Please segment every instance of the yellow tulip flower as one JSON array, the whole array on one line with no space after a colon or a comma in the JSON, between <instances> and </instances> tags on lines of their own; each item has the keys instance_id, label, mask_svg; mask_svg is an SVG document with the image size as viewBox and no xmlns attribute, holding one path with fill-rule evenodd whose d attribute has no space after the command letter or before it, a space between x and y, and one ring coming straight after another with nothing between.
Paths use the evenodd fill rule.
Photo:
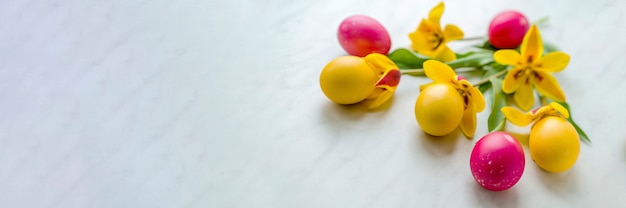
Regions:
<instances>
[{"instance_id":1,"label":"yellow tulip flower","mask_svg":"<svg viewBox=\"0 0 626 208\"><path fill-rule=\"evenodd\" d=\"M375 89L373 93L367 98L376 100L368 106L371 110L380 106L390 99L393 95L400 81L401 73L398 66L391 60L387 56L377 53L368 54L364 59L379 76L379 80L375 84Z\"/></svg>"},{"instance_id":2,"label":"yellow tulip flower","mask_svg":"<svg viewBox=\"0 0 626 208\"><path fill-rule=\"evenodd\" d=\"M494 58L496 62L500 64L513 66L504 79L502 88L503 92L509 94L514 93L514 100L521 109L528 111L534 104L533 85L539 93L555 101L564 102L566 98L558 82L551 73L561 71L568 65L570 58L568 54L561 52L552 52L543 56L544 49L539 30L534 24L526 34L520 47L521 54L514 50L509 49L499 50L494 53Z\"/></svg>"},{"instance_id":3,"label":"yellow tulip flower","mask_svg":"<svg viewBox=\"0 0 626 208\"><path fill-rule=\"evenodd\" d=\"M431 10L427 20L423 18L415 32L409 34L409 37L412 43L413 50L426 56L445 62L456 60L456 54L445 44L454 40L459 40L463 38L464 34L460 28L452 24L447 24L444 29L441 28L440 21L442 15L444 11L444 3L441 2Z\"/></svg>"}]
</instances>

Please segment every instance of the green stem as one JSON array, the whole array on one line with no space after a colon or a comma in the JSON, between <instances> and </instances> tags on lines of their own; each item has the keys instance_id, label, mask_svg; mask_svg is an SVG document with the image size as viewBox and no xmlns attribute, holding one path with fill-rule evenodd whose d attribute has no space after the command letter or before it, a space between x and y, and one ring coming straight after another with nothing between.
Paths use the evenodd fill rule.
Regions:
<instances>
[{"instance_id":1,"label":"green stem","mask_svg":"<svg viewBox=\"0 0 626 208\"><path fill-rule=\"evenodd\" d=\"M401 69L401 74L406 74L421 75L425 74L423 69Z\"/></svg>"},{"instance_id":2,"label":"green stem","mask_svg":"<svg viewBox=\"0 0 626 208\"><path fill-rule=\"evenodd\" d=\"M489 80L496 77L499 77L507 73L509 71L507 70L503 70L501 71L496 73L477 82L472 85L476 87L491 81Z\"/></svg>"},{"instance_id":3,"label":"green stem","mask_svg":"<svg viewBox=\"0 0 626 208\"><path fill-rule=\"evenodd\" d=\"M420 69L422 68L418 69L401 69L400 68L401 74L418 75L423 75L425 74L424 69ZM458 68L454 68L453 70L456 72L468 72L478 70L478 68L470 67L462 67Z\"/></svg>"},{"instance_id":4,"label":"green stem","mask_svg":"<svg viewBox=\"0 0 626 208\"><path fill-rule=\"evenodd\" d=\"M481 40L485 38L484 36L475 36L473 37L469 37L461 39L460 41L468 41L477 40Z\"/></svg>"}]
</instances>

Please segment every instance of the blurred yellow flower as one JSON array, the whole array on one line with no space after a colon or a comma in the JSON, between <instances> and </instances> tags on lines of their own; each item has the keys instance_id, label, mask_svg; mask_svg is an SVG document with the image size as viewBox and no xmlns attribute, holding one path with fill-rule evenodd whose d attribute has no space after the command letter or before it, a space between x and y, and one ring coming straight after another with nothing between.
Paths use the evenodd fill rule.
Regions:
<instances>
[{"instance_id":1,"label":"blurred yellow flower","mask_svg":"<svg viewBox=\"0 0 626 208\"><path fill-rule=\"evenodd\" d=\"M454 40L459 40L463 38L464 34L460 28L452 24L447 24L444 29L441 28L440 21L442 15L444 11L444 3L441 2L431 10L427 20L423 18L415 32L409 34L409 37L412 43L412 49L418 53L444 62L448 62L456 59L456 54L445 44Z\"/></svg>"},{"instance_id":2,"label":"blurred yellow flower","mask_svg":"<svg viewBox=\"0 0 626 208\"><path fill-rule=\"evenodd\" d=\"M560 72L568 65L570 58L568 54L561 52L555 52L549 53L542 57L544 50L542 41L539 30L534 24L526 34L520 47L521 54L514 50L509 49L496 51L494 54L495 61L500 64L513 66L504 79L502 88L503 92L509 94L514 93L514 100L521 109L528 111L534 104L533 85L539 93L553 100L560 102L564 102L566 98L558 82L550 72Z\"/></svg>"}]
</instances>

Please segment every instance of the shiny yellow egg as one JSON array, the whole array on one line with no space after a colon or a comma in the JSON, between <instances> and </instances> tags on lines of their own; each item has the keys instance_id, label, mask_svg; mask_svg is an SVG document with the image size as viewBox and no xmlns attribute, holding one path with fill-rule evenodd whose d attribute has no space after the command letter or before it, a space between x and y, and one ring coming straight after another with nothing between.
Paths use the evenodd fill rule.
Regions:
<instances>
[{"instance_id":1,"label":"shiny yellow egg","mask_svg":"<svg viewBox=\"0 0 626 208\"><path fill-rule=\"evenodd\" d=\"M532 158L539 167L549 172L562 172L571 168L577 160L580 150L580 143L579 136L575 128L566 120L560 117L554 116L549 116L540 120L532 127L529 139L529 149Z\"/></svg>"},{"instance_id":2,"label":"shiny yellow egg","mask_svg":"<svg viewBox=\"0 0 626 208\"><path fill-rule=\"evenodd\" d=\"M455 88L448 84L442 83L434 83L422 90L415 104L415 116L418 123L425 133L435 136L443 136L448 134L455 130L460 123L462 118L464 107L464 102L461 96Z\"/></svg>"},{"instance_id":3,"label":"shiny yellow egg","mask_svg":"<svg viewBox=\"0 0 626 208\"><path fill-rule=\"evenodd\" d=\"M324 94L332 101L339 104L353 104L365 100L374 90L378 77L374 70L360 57L352 56L343 56L335 59L328 63L321 72L320 79L320 86Z\"/></svg>"}]
</instances>

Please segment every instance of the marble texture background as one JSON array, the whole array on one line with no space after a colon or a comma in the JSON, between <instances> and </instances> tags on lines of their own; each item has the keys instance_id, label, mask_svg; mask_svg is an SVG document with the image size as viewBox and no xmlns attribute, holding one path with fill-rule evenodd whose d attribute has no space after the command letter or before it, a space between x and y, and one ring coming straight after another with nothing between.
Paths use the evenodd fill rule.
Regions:
<instances>
[{"instance_id":1,"label":"marble texture background","mask_svg":"<svg viewBox=\"0 0 626 208\"><path fill-rule=\"evenodd\" d=\"M476 140L487 132L486 121L488 110L480 114L476 139L468 141L458 132L444 138L432 138L421 132L412 113L419 85L428 82L425 78L404 76L392 102L383 110L368 112L360 108L335 105L326 99L319 88L318 76L325 63L345 53L336 41L336 28L342 19L353 14L366 14L379 20L390 32L394 48L409 46L407 35L438 1L299 1L277 0L264 1L132 0L91 1L65 0L0 0L0 207L503 207L619 207L626 203L626 133L624 129L626 80L626 68L621 62L626 51L625 2L617 0L580 1L559 0L499 1L447 1L443 22L457 24L470 36L484 35L489 21L497 12L512 8L522 11L532 20L548 15L551 21L542 28L543 38L559 46L573 57L568 68L557 76L573 108L572 114L593 140L593 145L583 145L577 164L568 172L557 174L544 173L533 163L526 148L526 171L517 185L505 192L488 192L474 182L469 169L469 155ZM451 43L457 51L467 50L467 43ZM512 129L523 133L526 129Z\"/></svg>"}]
</instances>

